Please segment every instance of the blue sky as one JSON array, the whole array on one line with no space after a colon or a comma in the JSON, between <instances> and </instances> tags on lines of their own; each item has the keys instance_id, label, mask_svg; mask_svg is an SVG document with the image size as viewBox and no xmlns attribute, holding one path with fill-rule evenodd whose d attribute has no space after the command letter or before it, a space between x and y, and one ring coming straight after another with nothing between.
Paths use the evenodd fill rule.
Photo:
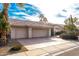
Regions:
<instances>
[{"instance_id":1,"label":"blue sky","mask_svg":"<svg viewBox=\"0 0 79 59\"><path fill-rule=\"evenodd\" d=\"M79 18L79 1L77 0L26 0L27 3L24 7L26 8L22 9L18 9L20 8L16 5L18 4L12 3L11 6L9 8L9 17L12 18L20 19L25 20L29 20L27 19L34 21L39 21L39 17L38 19L39 14L42 14L40 13L44 14L45 18L46 16L49 22L59 24L57 23L62 24L64 24L64 20L70 16L71 15ZM1 4L0 6L0 10L2 8Z\"/></svg>"},{"instance_id":2,"label":"blue sky","mask_svg":"<svg viewBox=\"0 0 79 59\"><path fill-rule=\"evenodd\" d=\"M8 10L8 14L9 18L15 19L26 20L31 20L28 18L37 17L41 14L41 12L37 7L30 4L26 4L22 7L24 8L20 8L16 3L11 3ZM4 9L2 8L3 6L1 3L0 6L0 10Z\"/></svg>"}]
</instances>

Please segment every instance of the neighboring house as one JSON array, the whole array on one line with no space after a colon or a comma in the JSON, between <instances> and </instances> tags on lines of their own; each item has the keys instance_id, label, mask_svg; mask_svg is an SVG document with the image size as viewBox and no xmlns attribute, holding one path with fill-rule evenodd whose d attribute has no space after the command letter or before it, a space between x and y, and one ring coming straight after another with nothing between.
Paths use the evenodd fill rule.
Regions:
<instances>
[{"instance_id":1,"label":"neighboring house","mask_svg":"<svg viewBox=\"0 0 79 59\"><path fill-rule=\"evenodd\" d=\"M64 25L60 24L53 24L54 31L56 32L60 32L64 30Z\"/></svg>"},{"instance_id":2,"label":"neighboring house","mask_svg":"<svg viewBox=\"0 0 79 59\"><path fill-rule=\"evenodd\" d=\"M14 39L24 38L28 38L41 37L50 37L51 35L51 29L54 27L49 23L39 22L31 21L17 20L10 20L11 28L12 26L11 33L11 38Z\"/></svg>"},{"instance_id":3,"label":"neighboring house","mask_svg":"<svg viewBox=\"0 0 79 59\"><path fill-rule=\"evenodd\" d=\"M61 33L59 32L64 31L64 25L62 24L50 24L53 26L51 30L51 35L54 36L55 36L57 32Z\"/></svg>"}]
</instances>

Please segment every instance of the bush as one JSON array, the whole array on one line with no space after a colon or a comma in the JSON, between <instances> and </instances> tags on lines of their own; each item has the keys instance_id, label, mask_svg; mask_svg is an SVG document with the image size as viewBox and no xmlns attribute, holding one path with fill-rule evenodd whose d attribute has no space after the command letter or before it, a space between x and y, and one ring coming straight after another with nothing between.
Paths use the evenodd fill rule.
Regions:
<instances>
[{"instance_id":1,"label":"bush","mask_svg":"<svg viewBox=\"0 0 79 59\"><path fill-rule=\"evenodd\" d=\"M62 31L58 31L60 32L55 32L55 35L59 35L66 32ZM54 32L52 31L51 35L54 36Z\"/></svg>"},{"instance_id":2,"label":"bush","mask_svg":"<svg viewBox=\"0 0 79 59\"><path fill-rule=\"evenodd\" d=\"M12 51L17 51L21 50L21 46L20 45L16 45L14 46L9 50Z\"/></svg>"},{"instance_id":3,"label":"bush","mask_svg":"<svg viewBox=\"0 0 79 59\"><path fill-rule=\"evenodd\" d=\"M59 31L61 32L56 32L56 35L59 35L65 32L63 31Z\"/></svg>"},{"instance_id":4,"label":"bush","mask_svg":"<svg viewBox=\"0 0 79 59\"><path fill-rule=\"evenodd\" d=\"M73 35L68 34L64 34L66 33L62 34L59 36L63 39L78 39L76 35L72 34Z\"/></svg>"}]
</instances>

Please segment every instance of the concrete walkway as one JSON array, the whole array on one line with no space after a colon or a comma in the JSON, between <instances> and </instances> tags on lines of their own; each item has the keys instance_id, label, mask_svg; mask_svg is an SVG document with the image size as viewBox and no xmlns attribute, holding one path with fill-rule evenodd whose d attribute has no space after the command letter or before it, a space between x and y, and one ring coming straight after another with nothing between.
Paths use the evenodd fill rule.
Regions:
<instances>
[{"instance_id":1,"label":"concrete walkway","mask_svg":"<svg viewBox=\"0 0 79 59\"><path fill-rule=\"evenodd\" d=\"M9 55L7 56L53 56L62 51L64 51L71 48L79 46L79 42L73 41L71 41L63 40L59 38L38 38L34 39L24 39L18 40L24 47L28 49L28 51L25 51L20 53Z\"/></svg>"}]
</instances>

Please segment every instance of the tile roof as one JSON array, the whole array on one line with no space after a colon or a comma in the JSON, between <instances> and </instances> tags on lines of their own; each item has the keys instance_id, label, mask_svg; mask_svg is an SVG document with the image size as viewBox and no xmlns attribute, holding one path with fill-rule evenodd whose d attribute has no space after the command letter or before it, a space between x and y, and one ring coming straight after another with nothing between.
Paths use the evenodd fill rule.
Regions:
<instances>
[{"instance_id":1,"label":"tile roof","mask_svg":"<svg viewBox=\"0 0 79 59\"><path fill-rule=\"evenodd\" d=\"M53 24L49 23L40 22L32 21L21 20L17 20L15 19L13 20L9 20L11 25L14 26L26 26L30 27L28 26L33 27L44 27L49 28L53 28Z\"/></svg>"}]
</instances>

